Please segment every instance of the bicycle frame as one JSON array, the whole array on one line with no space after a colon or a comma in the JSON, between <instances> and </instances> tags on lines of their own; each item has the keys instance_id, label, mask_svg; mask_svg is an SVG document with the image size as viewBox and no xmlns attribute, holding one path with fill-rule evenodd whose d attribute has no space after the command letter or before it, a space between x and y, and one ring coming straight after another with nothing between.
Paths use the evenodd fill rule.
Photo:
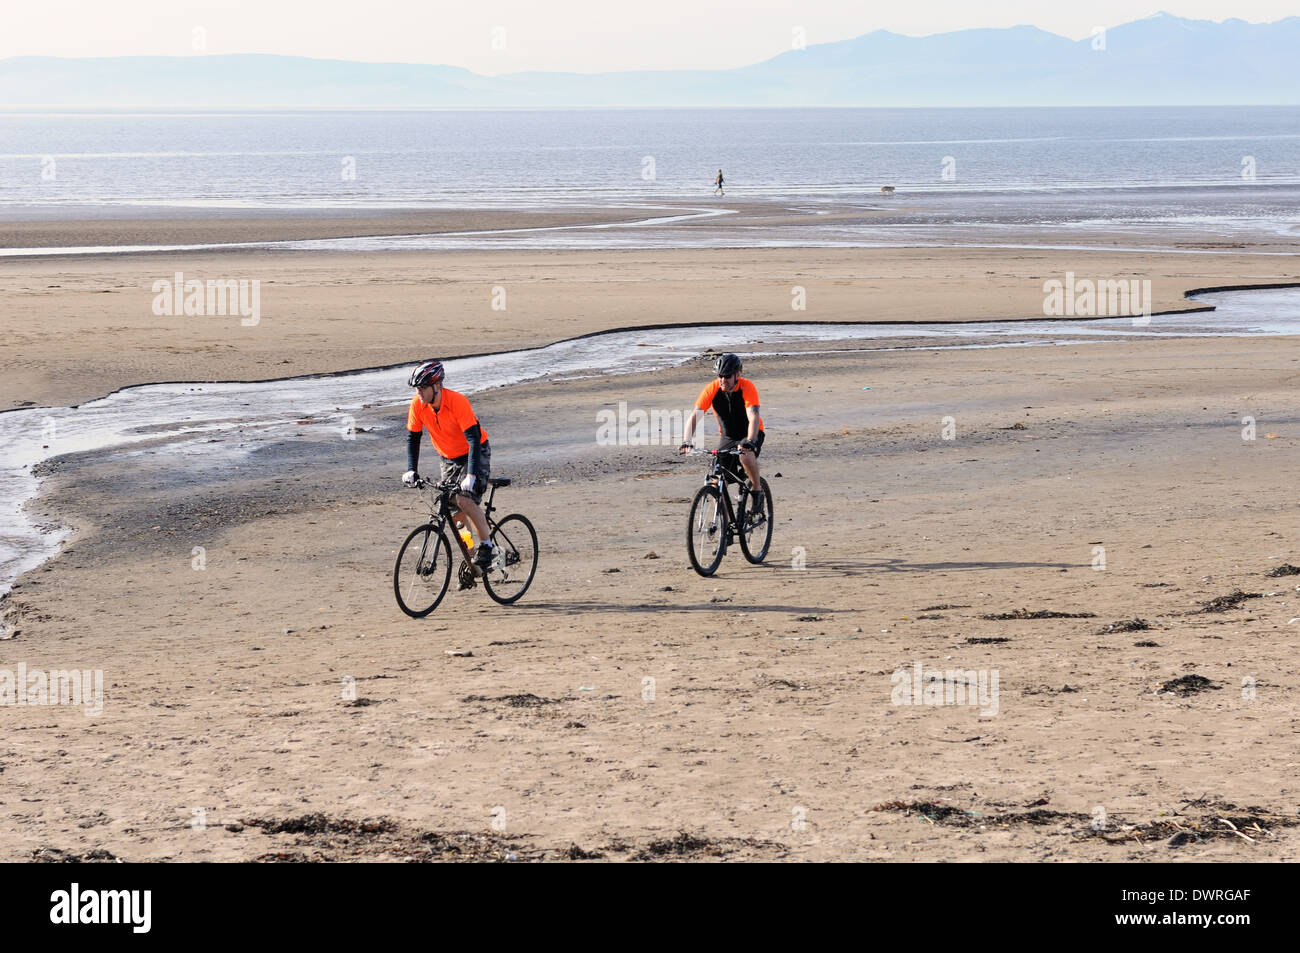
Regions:
<instances>
[{"instance_id":1,"label":"bicycle frame","mask_svg":"<svg viewBox=\"0 0 1300 953\"><path fill-rule=\"evenodd\" d=\"M739 457L740 451L736 449L728 450L696 450L692 452L711 455L713 460L706 477L706 483L718 486L727 517L728 535L734 537L737 531L736 509L732 505L731 493L727 489L728 484L733 484L739 488L743 488L743 480L722 465L722 456L729 455Z\"/></svg>"},{"instance_id":2,"label":"bicycle frame","mask_svg":"<svg viewBox=\"0 0 1300 953\"><path fill-rule=\"evenodd\" d=\"M430 522L436 524L438 534L442 533L448 521L455 525L454 516L460 510L452 507L451 499L461 493L458 482L436 483L421 479L416 485L420 490L429 489L436 493L437 505L432 505L431 499L421 496L422 500L430 511ZM494 507L494 498L497 485L490 485L489 491L482 506L485 521L488 525L490 534L496 528L491 518ZM454 536L463 558L469 563L471 555L460 532L453 532Z\"/></svg>"}]
</instances>

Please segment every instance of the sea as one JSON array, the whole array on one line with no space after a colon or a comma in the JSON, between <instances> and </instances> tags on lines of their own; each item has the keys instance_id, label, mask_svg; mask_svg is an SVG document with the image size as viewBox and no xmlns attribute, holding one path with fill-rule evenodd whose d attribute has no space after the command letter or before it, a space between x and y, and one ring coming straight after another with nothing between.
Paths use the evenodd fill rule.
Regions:
<instances>
[{"instance_id":1,"label":"sea","mask_svg":"<svg viewBox=\"0 0 1300 953\"><path fill-rule=\"evenodd\" d=\"M427 247L538 246L844 245L921 244L998 239L1000 230L1074 229L1082 242L1096 230L1147 228L1175 240L1196 230L1288 242L1300 236L1300 106L932 109L351 110L0 112L0 220L73 220L89 216L200 215L213 210L301 211L466 208L536 210L590 208L643 209L654 227L552 230L502 236L487 232L437 237ZM828 215L824 227L773 227L726 235L680 222L722 217L744 203L777 202L808 216ZM349 246L347 238L303 247L413 247L411 239L381 238ZM846 224L828 216L846 208L873 212L872 221ZM713 194L718 169L723 170L725 196Z\"/></svg>"}]
</instances>

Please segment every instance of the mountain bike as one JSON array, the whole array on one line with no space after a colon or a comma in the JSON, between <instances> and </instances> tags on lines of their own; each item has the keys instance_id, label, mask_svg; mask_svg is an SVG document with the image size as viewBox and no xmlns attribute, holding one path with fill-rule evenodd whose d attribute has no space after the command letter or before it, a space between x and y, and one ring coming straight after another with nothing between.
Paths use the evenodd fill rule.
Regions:
<instances>
[{"instance_id":1,"label":"mountain bike","mask_svg":"<svg viewBox=\"0 0 1300 953\"><path fill-rule=\"evenodd\" d=\"M750 563L759 564L765 559L770 546L773 524L773 504L772 495L766 479L761 479L761 496L743 490L746 484L737 470L725 465L722 460L729 455L739 457L739 449L709 451L696 449L691 453L711 455L713 459L704 484L693 498L688 518L687 545L691 563L696 572L705 577L715 574L730 542L738 540L743 554ZM739 490L739 502L733 505L731 489L733 485Z\"/></svg>"},{"instance_id":2,"label":"mountain bike","mask_svg":"<svg viewBox=\"0 0 1300 953\"><path fill-rule=\"evenodd\" d=\"M440 604L450 585L454 549L452 540L463 558L458 573L458 589L474 588L479 576L466 543L453 520L454 498L460 491L457 481L436 482L417 479L414 489L422 491L421 498L430 512L429 521L413 529L401 546L394 569L393 584L398 605L406 615L416 618L427 616ZM527 591L535 574L538 556L537 536L531 523L525 516L515 513L494 521L492 515L495 490L511 485L509 478L493 478L488 481L491 488L483 508L495 552L494 560L481 576L484 588L492 599L503 605L513 604Z\"/></svg>"}]
</instances>

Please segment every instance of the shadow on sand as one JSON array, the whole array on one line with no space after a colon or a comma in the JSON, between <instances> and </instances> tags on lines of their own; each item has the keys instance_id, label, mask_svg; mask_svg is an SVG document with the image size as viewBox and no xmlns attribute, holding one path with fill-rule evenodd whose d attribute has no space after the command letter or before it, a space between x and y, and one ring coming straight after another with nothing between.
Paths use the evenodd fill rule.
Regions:
<instances>
[{"instance_id":1,"label":"shadow on sand","mask_svg":"<svg viewBox=\"0 0 1300 953\"><path fill-rule=\"evenodd\" d=\"M695 604L675 604L667 602L655 603L628 604L576 600L567 602L519 603L518 608L568 612L572 613L594 611L645 613L680 612L734 612L743 611L749 614L764 612L785 612L809 615L839 611L821 606L724 602Z\"/></svg>"},{"instance_id":2,"label":"shadow on sand","mask_svg":"<svg viewBox=\"0 0 1300 953\"><path fill-rule=\"evenodd\" d=\"M1004 562L986 561L911 562L900 558L877 558L879 559L819 561L807 564L801 571L788 567L768 567L791 573L857 575L879 572L976 571L990 571L1040 568L1058 570L1089 568L1090 564L1013 561Z\"/></svg>"}]
</instances>

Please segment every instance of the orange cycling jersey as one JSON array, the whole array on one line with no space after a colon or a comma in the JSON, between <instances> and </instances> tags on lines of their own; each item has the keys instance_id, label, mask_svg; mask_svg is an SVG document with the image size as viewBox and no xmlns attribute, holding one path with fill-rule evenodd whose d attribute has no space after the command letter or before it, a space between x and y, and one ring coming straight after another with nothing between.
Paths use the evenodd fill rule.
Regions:
<instances>
[{"instance_id":1,"label":"orange cycling jersey","mask_svg":"<svg viewBox=\"0 0 1300 953\"><path fill-rule=\"evenodd\" d=\"M736 390L729 393L722 390L717 379L712 380L701 392L695 406L700 410L713 410L721 431L728 439L743 440L748 434L748 419L746 408L760 405L755 385L748 379L740 377ZM760 415L759 430L765 430Z\"/></svg>"},{"instance_id":2,"label":"orange cycling jersey","mask_svg":"<svg viewBox=\"0 0 1300 953\"><path fill-rule=\"evenodd\" d=\"M418 433L423 429L428 431L433 445L439 454L445 459L455 459L469 454L469 446L464 431L479 423L465 395L443 387L441 396L440 409L435 411L432 405L423 404L418 395L412 399L408 413L408 431ZM480 424L480 444L488 443L488 435Z\"/></svg>"}]
</instances>

